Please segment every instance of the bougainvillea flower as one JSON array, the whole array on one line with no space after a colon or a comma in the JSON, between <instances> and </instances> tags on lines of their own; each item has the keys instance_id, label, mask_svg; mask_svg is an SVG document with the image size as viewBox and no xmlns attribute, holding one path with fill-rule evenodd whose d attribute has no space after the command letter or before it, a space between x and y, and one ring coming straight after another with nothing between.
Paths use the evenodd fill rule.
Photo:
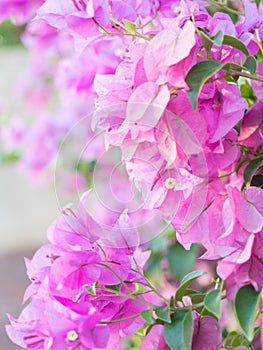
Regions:
<instances>
[{"instance_id":1,"label":"bougainvillea flower","mask_svg":"<svg viewBox=\"0 0 263 350\"><path fill-rule=\"evenodd\" d=\"M263 144L263 119L262 115L263 109L263 101L261 100L258 102L249 109L243 118L240 130L239 141L249 147L253 147L257 148L259 146Z\"/></svg>"}]
</instances>

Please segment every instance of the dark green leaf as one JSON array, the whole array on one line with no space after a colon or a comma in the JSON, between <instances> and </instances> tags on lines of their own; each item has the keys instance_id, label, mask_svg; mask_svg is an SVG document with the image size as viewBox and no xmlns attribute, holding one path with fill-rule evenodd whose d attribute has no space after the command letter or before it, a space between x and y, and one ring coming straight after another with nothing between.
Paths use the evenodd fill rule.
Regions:
<instances>
[{"instance_id":1,"label":"dark green leaf","mask_svg":"<svg viewBox=\"0 0 263 350\"><path fill-rule=\"evenodd\" d=\"M187 283L188 286L193 280L194 280L208 273L205 272L200 270L195 270L197 271L193 271L189 273L182 279L181 284L182 285Z\"/></svg>"},{"instance_id":2,"label":"dark green leaf","mask_svg":"<svg viewBox=\"0 0 263 350\"><path fill-rule=\"evenodd\" d=\"M205 48L207 52L211 52L210 51L213 45L213 41L210 36L202 31L200 33L200 37L204 48Z\"/></svg>"},{"instance_id":3,"label":"dark green leaf","mask_svg":"<svg viewBox=\"0 0 263 350\"><path fill-rule=\"evenodd\" d=\"M250 186L259 187L259 188L263 188L263 175L259 174L255 175L254 175L251 181Z\"/></svg>"},{"instance_id":4,"label":"dark green leaf","mask_svg":"<svg viewBox=\"0 0 263 350\"><path fill-rule=\"evenodd\" d=\"M211 49L213 44L216 44L217 46L221 46L223 43L224 34L223 31L220 30L215 36L211 37L209 35L207 32L203 31L200 32L200 36L203 46L206 50L208 52L210 52Z\"/></svg>"},{"instance_id":5,"label":"dark green leaf","mask_svg":"<svg viewBox=\"0 0 263 350\"><path fill-rule=\"evenodd\" d=\"M244 160L243 160L236 164L235 169L236 173L238 174L238 173L242 166L249 162L249 161L250 160L246 159Z\"/></svg>"},{"instance_id":6,"label":"dark green leaf","mask_svg":"<svg viewBox=\"0 0 263 350\"><path fill-rule=\"evenodd\" d=\"M195 305L203 303L204 297L205 299L206 294L201 293L197 293L193 295L190 295L192 304L194 307L196 312L204 314L204 310L205 311L203 306L198 307Z\"/></svg>"},{"instance_id":7,"label":"dark green leaf","mask_svg":"<svg viewBox=\"0 0 263 350\"><path fill-rule=\"evenodd\" d=\"M248 50L246 46L243 42L236 38L232 36L226 35L224 35L223 45L224 44L230 46L239 50L245 54L247 56L249 56L249 54Z\"/></svg>"},{"instance_id":8,"label":"dark green leaf","mask_svg":"<svg viewBox=\"0 0 263 350\"><path fill-rule=\"evenodd\" d=\"M253 56L249 56L245 61L243 66L247 68L252 74L255 74L257 69L257 64L256 60Z\"/></svg>"},{"instance_id":9,"label":"dark green leaf","mask_svg":"<svg viewBox=\"0 0 263 350\"><path fill-rule=\"evenodd\" d=\"M204 304L207 310L217 318L221 317L220 316L220 309L221 297L221 293L220 289L215 289L207 293L204 299Z\"/></svg>"},{"instance_id":10,"label":"dark green leaf","mask_svg":"<svg viewBox=\"0 0 263 350\"><path fill-rule=\"evenodd\" d=\"M155 311L155 312L159 319L165 322L170 323L171 323L171 321L170 308L167 306L161 306L163 307L158 307Z\"/></svg>"},{"instance_id":11,"label":"dark green leaf","mask_svg":"<svg viewBox=\"0 0 263 350\"><path fill-rule=\"evenodd\" d=\"M213 38L213 42L218 46L222 46L224 39L224 32L220 30Z\"/></svg>"},{"instance_id":12,"label":"dark green leaf","mask_svg":"<svg viewBox=\"0 0 263 350\"><path fill-rule=\"evenodd\" d=\"M263 156L260 156L256 157L252 160L250 162L246 168L245 167L244 174L244 180L246 185L249 185L253 177L256 172L260 167L262 164L263 160Z\"/></svg>"},{"instance_id":13,"label":"dark green leaf","mask_svg":"<svg viewBox=\"0 0 263 350\"><path fill-rule=\"evenodd\" d=\"M152 310L146 310L142 312L141 311L141 316L147 323L151 325L155 324L155 319L154 319L152 314Z\"/></svg>"},{"instance_id":14,"label":"dark green leaf","mask_svg":"<svg viewBox=\"0 0 263 350\"><path fill-rule=\"evenodd\" d=\"M173 295L170 299L170 307L173 308L175 307L175 299Z\"/></svg>"},{"instance_id":15,"label":"dark green leaf","mask_svg":"<svg viewBox=\"0 0 263 350\"><path fill-rule=\"evenodd\" d=\"M203 303L204 299L206 296L207 295L202 293L198 293L189 297L191 297L191 300L196 312L201 313L202 313L202 316L208 316L215 317L215 315L209 311L202 305L198 307L197 308L197 304L199 304Z\"/></svg>"},{"instance_id":16,"label":"dark green leaf","mask_svg":"<svg viewBox=\"0 0 263 350\"><path fill-rule=\"evenodd\" d=\"M207 79L211 77L221 69L225 66L219 62L212 60L208 60L210 61L203 61L198 63L191 68L186 77L185 80L190 89L187 92L188 97L193 108L196 109L198 96L203 86Z\"/></svg>"},{"instance_id":17,"label":"dark green leaf","mask_svg":"<svg viewBox=\"0 0 263 350\"><path fill-rule=\"evenodd\" d=\"M239 78L239 73L241 73L244 67L235 63L231 63L233 62L229 63L226 63L223 68L225 70L231 74L234 81L235 83Z\"/></svg>"},{"instance_id":18,"label":"dark green leaf","mask_svg":"<svg viewBox=\"0 0 263 350\"><path fill-rule=\"evenodd\" d=\"M206 295L207 294L200 293L198 293L192 296L191 297L192 302L193 306L196 304L202 303L203 302Z\"/></svg>"},{"instance_id":19,"label":"dark green leaf","mask_svg":"<svg viewBox=\"0 0 263 350\"><path fill-rule=\"evenodd\" d=\"M240 337L240 334L236 331L231 331L231 333L230 331L226 337L224 344L225 347L231 346L231 345L235 340L235 339Z\"/></svg>"},{"instance_id":20,"label":"dark green leaf","mask_svg":"<svg viewBox=\"0 0 263 350\"><path fill-rule=\"evenodd\" d=\"M196 271L191 272L184 277L181 282L181 283L178 288L175 295L175 299L178 301L182 301L182 297L184 296L186 291L191 283L198 278L207 273L199 270L198 270Z\"/></svg>"},{"instance_id":21,"label":"dark green leaf","mask_svg":"<svg viewBox=\"0 0 263 350\"><path fill-rule=\"evenodd\" d=\"M120 291L121 285L122 284L117 284L119 285L105 285L106 288L111 290L114 291Z\"/></svg>"},{"instance_id":22,"label":"dark green leaf","mask_svg":"<svg viewBox=\"0 0 263 350\"><path fill-rule=\"evenodd\" d=\"M254 323L255 321L260 299L260 293L256 292L251 285L246 285L239 289L236 295L234 303L234 308L236 316L245 335L249 341L252 341L254 336Z\"/></svg>"},{"instance_id":23,"label":"dark green leaf","mask_svg":"<svg viewBox=\"0 0 263 350\"><path fill-rule=\"evenodd\" d=\"M169 268L171 273L180 280L188 273L194 268L196 258L197 250L197 245L192 245L190 250L185 250L183 246L176 242L175 244L169 247L167 253L167 257L169 264Z\"/></svg>"},{"instance_id":24,"label":"dark green leaf","mask_svg":"<svg viewBox=\"0 0 263 350\"><path fill-rule=\"evenodd\" d=\"M193 319L191 310L179 310L172 315L172 322L164 324L164 335L165 341L171 350L191 350L192 346L193 328Z\"/></svg>"},{"instance_id":25,"label":"dark green leaf","mask_svg":"<svg viewBox=\"0 0 263 350\"><path fill-rule=\"evenodd\" d=\"M199 293L195 290L191 289L186 289L184 295L186 296L187 295L191 296L194 295Z\"/></svg>"},{"instance_id":26,"label":"dark green leaf","mask_svg":"<svg viewBox=\"0 0 263 350\"><path fill-rule=\"evenodd\" d=\"M231 63L226 63L223 68L225 70L230 72L231 71L240 72L242 71L244 67L243 66L236 63L230 62Z\"/></svg>"}]
</instances>

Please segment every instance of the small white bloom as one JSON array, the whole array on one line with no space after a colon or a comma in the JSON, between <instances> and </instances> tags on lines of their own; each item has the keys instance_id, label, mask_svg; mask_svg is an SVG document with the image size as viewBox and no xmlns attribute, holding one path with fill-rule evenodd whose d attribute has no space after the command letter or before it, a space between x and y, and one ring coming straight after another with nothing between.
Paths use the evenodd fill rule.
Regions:
<instances>
[{"instance_id":1,"label":"small white bloom","mask_svg":"<svg viewBox=\"0 0 263 350\"><path fill-rule=\"evenodd\" d=\"M71 330L67 332L67 335L66 340L72 342L78 339L78 337L79 337L77 332L75 330Z\"/></svg>"},{"instance_id":2,"label":"small white bloom","mask_svg":"<svg viewBox=\"0 0 263 350\"><path fill-rule=\"evenodd\" d=\"M181 8L179 7L175 7L173 10L174 13L176 14L181 12Z\"/></svg>"},{"instance_id":3,"label":"small white bloom","mask_svg":"<svg viewBox=\"0 0 263 350\"><path fill-rule=\"evenodd\" d=\"M167 178L165 182L165 187L168 189L174 189L175 185L176 185L176 181L175 179L170 177L171 178Z\"/></svg>"}]
</instances>

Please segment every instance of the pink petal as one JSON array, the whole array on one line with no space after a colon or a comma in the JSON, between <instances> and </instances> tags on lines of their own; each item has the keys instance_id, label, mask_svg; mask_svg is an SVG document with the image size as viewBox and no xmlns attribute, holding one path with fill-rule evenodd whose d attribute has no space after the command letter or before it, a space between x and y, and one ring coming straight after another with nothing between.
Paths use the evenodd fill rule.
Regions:
<instances>
[{"instance_id":1,"label":"pink petal","mask_svg":"<svg viewBox=\"0 0 263 350\"><path fill-rule=\"evenodd\" d=\"M168 103L170 98L170 94L167 86L161 87L154 83L148 82L139 86L133 93L129 99L127 107L127 115L126 122L135 122L139 121L143 124L153 127L157 124Z\"/></svg>"}]
</instances>

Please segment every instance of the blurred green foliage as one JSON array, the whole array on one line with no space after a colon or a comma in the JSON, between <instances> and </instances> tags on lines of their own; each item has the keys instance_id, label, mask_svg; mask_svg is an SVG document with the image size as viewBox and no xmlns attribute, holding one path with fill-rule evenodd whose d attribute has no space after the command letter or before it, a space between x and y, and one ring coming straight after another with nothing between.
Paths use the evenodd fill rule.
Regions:
<instances>
[{"instance_id":1,"label":"blurred green foliage","mask_svg":"<svg viewBox=\"0 0 263 350\"><path fill-rule=\"evenodd\" d=\"M12 24L9 20L2 23L0 23L0 47L21 45L21 42L20 37L25 28L24 26L17 26L13 24Z\"/></svg>"},{"instance_id":2,"label":"blurred green foliage","mask_svg":"<svg viewBox=\"0 0 263 350\"><path fill-rule=\"evenodd\" d=\"M198 245L193 243L190 250L186 250L182 245L177 242L176 243L168 247L167 256L167 260L168 258L170 272L176 277L180 280L194 268L196 262L196 258L198 250Z\"/></svg>"}]
</instances>

